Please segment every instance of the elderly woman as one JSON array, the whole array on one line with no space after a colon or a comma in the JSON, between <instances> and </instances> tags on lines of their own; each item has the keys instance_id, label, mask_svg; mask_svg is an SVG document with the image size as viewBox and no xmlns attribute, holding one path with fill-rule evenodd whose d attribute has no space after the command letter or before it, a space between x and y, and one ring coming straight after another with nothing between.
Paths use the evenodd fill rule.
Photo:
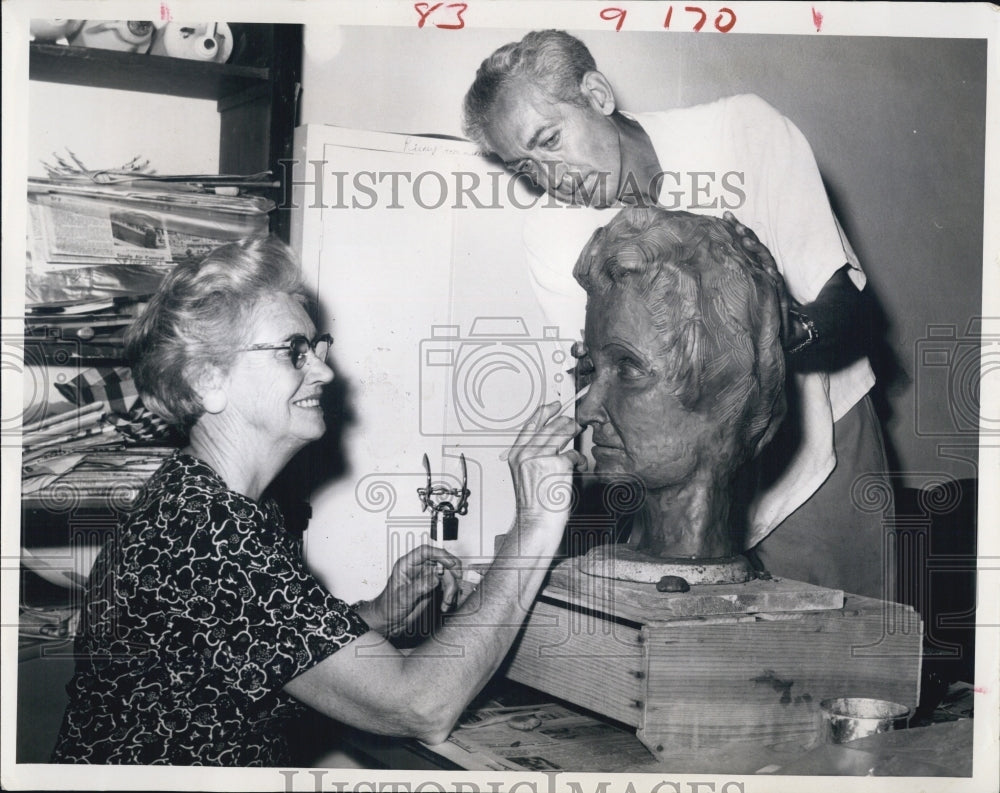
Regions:
<instances>
[{"instance_id":1,"label":"elderly woman","mask_svg":"<svg viewBox=\"0 0 1000 793\"><path fill-rule=\"evenodd\" d=\"M730 559L747 573L750 564L737 558L743 549L746 502L741 503L737 476L772 437L784 413L780 291L775 276L744 249L736 222L656 208L625 208L593 236L576 263L574 275L587 292L585 348L578 348L584 379L592 386L578 407L578 421L593 428L595 473L607 480L624 477L639 484L645 494L628 543L635 556L618 554L617 573L628 568L636 579L656 582L663 573L659 560Z\"/></svg>"},{"instance_id":2,"label":"elderly woman","mask_svg":"<svg viewBox=\"0 0 1000 793\"><path fill-rule=\"evenodd\" d=\"M326 361L332 338L314 328L296 263L288 248L274 239L258 239L222 247L200 262L176 267L131 329L127 342L136 381L146 404L187 431L188 443L157 471L92 568L83 610L76 673L67 688L71 697L53 756L53 762L237 765L281 765L289 762L285 728L304 703L340 721L378 733L442 742L465 706L498 668L559 544L566 514L560 506L535 498L540 486L568 481L580 455L561 451L579 429L571 419L557 416L558 404L541 407L527 424L510 451L517 506L516 519L475 597L456 608L439 634L440 641L464 648L461 657L442 657L426 646L402 656L384 639L423 611L433 590L442 587L445 605L454 603L462 567L450 553L424 546L399 559L384 590L373 602L352 607L332 595L304 566L298 541L285 530L280 512L262 493L291 457L326 431L319 395L334 376Z\"/></svg>"}]
</instances>

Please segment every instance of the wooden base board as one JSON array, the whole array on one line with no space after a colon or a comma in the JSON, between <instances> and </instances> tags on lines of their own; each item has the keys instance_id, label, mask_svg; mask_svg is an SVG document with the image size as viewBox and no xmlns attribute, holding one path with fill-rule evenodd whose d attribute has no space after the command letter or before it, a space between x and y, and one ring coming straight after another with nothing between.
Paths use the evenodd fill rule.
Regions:
<instances>
[{"instance_id":1,"label":"wooden base board","mask_svg":"<svg viewBox=\"0 0 1000 793\"><path fill-rule=\"evenodd\" d=\"M680 578L689 585L745 583L756 578L756 573L747 557L743 555L712 559L689 559L654 557L621 544L597 545L586 554L573 560L581 571L589 575L656 585L665 576Z\"/></svg>"},{"instance_id":2,"label":"wooden base board","mask_svg":"<svg viewBox=\"0 0 1000 793\"><path fill-rule=\"evenodd\" d=\"M557 570L533 610L513 654L506 674L512 679L637 728L637 736L659 758L679 749L711 748L739 743L813 745L819 733L819 702L825 698L845 696L876 697L915 707L919 698L922 628L918 615L908 607L789 581L757 581L742 585L715 585L703 589L744 588L744 592L655 593L655 586L613 582L609 592L592 584L607 579L578 578L571 569Z\"/></svg>"},{"instance_id":3,"label":"wooden base board","mask_svg":"<svg viewBox=\"0 0 1000 793\"><path fill-rule=\"evenodd\" d=\"M740 584L693 585L688 592L658 592L654 584L632 582L589 575L579 570L573 558L554 567L542 595L551 600L600 612L611 617L643 624L687 618L702 618L717 615L750 614L766 612L791 612L839 609L844 605L844 592L788 579L755 580Z\"/></svg>"}]
</instances>

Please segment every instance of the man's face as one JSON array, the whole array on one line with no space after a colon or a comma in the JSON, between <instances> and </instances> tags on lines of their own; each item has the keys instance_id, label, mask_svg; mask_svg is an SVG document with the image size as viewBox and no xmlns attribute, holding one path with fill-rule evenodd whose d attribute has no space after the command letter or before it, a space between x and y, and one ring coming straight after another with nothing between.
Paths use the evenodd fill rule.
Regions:
<instances>
[{"instance_id":1,"label":"man's face","mask_svg":"<svg viewBox=\"0 0 1000 793\"><path fill-rule=\"evenodd\" d=\"M525 80L510 85L503 91L495 105L492 122L487 131L487 137L494 151L513 172L527 174L536 184L563 202L602 207L610 206L616 199L620 176L620 142L616 128L610 118L592 103L585 107L550 100L538 89Z\"/></svg>"},{"instance_id":2,"label":"man's face","mask_svg":"<svg viewBox=\"0 0 1000 793\"><path fill-rule=\"evenodd\" d=\"M725 430L717 421L686 408L677 397L678 385L664 359L664 340L655 326L646 303L629 289L616 289L606 295L591 295L588 301L585 332L587 355L580 363L581 370L592 387L578 406L577 421L593 429L595 472L608 480L617 475L637 476L650 491L685 484L706 466L713 465L717 454L726 450Z\"/></svg>"}]
</instances>

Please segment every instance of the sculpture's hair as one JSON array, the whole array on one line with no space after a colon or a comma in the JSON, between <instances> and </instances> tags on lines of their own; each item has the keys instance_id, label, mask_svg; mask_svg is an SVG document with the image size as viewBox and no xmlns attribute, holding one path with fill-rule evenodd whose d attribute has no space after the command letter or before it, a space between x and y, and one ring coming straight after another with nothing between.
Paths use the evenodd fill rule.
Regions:
<instances>
[{"instance_id":1,"label":"sculpture's hair","mask_svg":"<svg viewBox=\"0 0 1000 793\"><path fill-rule=\"evenodd\" d=\"M188 430L204 412L197 388L213 373L227 374L235 358L235 351L248 346L253 312L264 299L279 294L289 295L304 305L308 302L297 261L291 249L275 237L255 237L219 247L199 261L178 264L165 278L143 312L128 328L125 338L125 353L133 368L133 377L145 405L175 425Z\"/></svg>"},{"instance_id":2,"label":"sculpture's hair","mask_svg":"<svg viewBox=\"0 0 1000 793\"><path fill-rule=\"evenodd\" d=\"M722 219L659 208L627 208L619 212L608 225L597 230L581 253L573 274L590 296L628 289L641 298L649 309L662 340L661 361L676 384L676 395L684 406L743 429L744 446L753 456L771 439L784 413L784 360L780 337L780 307L778 287L773 277L743 250L734 228Z\"/></svg>"},{"instance_id":3,"label":"sculpture's hair","mask_svg":"<svg viewBox=\"0 0 1000 793\"><path fill-rule=\"evenodd\" d=\"M561 30L531 31L518 42L509 43L499 48L483 61L464 100L463 129L467 137L478 145L486 153L494 149L488 138L493 109L504 88L521 78L537 87L551 101L587 106L587 100L581 88L583 77L587 72L596 70L596 62L587 47L578 39Z\"/></svg>"}]
</instances>

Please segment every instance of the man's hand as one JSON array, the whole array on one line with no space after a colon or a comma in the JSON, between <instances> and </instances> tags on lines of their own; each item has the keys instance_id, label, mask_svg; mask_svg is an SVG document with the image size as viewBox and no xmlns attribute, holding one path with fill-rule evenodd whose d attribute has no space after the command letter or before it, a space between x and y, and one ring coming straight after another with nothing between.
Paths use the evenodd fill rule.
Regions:
<instances>
[{"instance_id":1,"label":"man's hand","mask_svg":"<svg viewBox=\"0 0 1000 793\"><path fill-rule=\"evenodd\" d=\"M743 247L777 286L781 305L781 337L787 360L797 371L832 371L848 364L862 355L869 342L865 314L867 309L865 293L856 288L849 275L850 265L846 264L831 276L814 301L804 305L797 302L789 295L783 279L770 252L757 238L753 231L739 222L731 212L725 212L724 219L732 225Z\"/></svg>"},{"instance_id":2,"label":"man's hand","mask_svg":"<svg viewBox=\"0 0 1000 793\"><path fill-rule=\"evenodd\" d=\"M402 634L418 620L431 601L431 596L439 586L442 590L441 610L448 611L455 605L459 592L459 583L462 577L462 565L461 560L444 550L428 545L422 545L396 560L385 588L374 601L358 603L355 608L372 629L388 638Z\"/></svg>"},{"instance_id":3,"label":"man's hand","mask_svg":"<svg viewBox=\"0 0 1000 793\"><path fill-rule=\"evenodd\" d=\"M775 259L767 247L760 242L753 230L741 223L732 212L726 211L723 216L724 220L732 226L743 248L751 258L766 274L775 286L779 296L781 326L780 331L780 336L783 346L787 347L791 331L789 319L789 309L798 306L795 300L790 297L783 277L777 267Z\"/></svg>"}]
</instances>

